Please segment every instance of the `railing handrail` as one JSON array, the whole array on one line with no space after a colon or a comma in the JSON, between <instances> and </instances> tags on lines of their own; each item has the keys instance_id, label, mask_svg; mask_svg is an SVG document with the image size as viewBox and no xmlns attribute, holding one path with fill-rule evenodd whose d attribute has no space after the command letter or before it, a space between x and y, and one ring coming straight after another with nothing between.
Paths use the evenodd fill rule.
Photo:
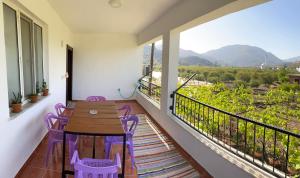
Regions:
<instances>
[{"instance_id":1,"label":"railing handrail","mask_svg":"<svg viewBox=\"0 0 300 178\"><path fill-rule=\"evenodd\" d=\"M139 80L147 83L151 83L150 84L160 88L162 87L153 83L142 79L143 80Z\"/></svg>"},{"instance_id":2,"label":"railing handrail","mask_svg":"<svg viewBox=\"0 0 300 178\"><path fill-rule=\"evenodd\" d=\"M194 99L187 96L183 95L179 93L178 93L175 89L174 94L176 94L189 99L193 101L203 105L210 108L231 116L233 117L237 117L239 119L249 122L274 130L281 132L285 134L287 134L297 138L300 138L300 134L299 134L285 130L281 128L271 125L256 121L248 118L231 113L227 111L222 110L214 107L210 105L206 104ZM175 99L175 96L174 97Z\"/></svg>"},{"instance_id":3,"label":"railing handrail","mask_svg":"<svg viewBox=\"0 0 300 178\"><path fill-rule=\"evenodd\" d=\"M139 82L145 77L149 75L151 72L152 74L152 70L150 70L150 71L138 79Z\"/></svg>"},{"instance_id":4,"label":"railing handrail","mask_svg":"<svg viewBox=\"0 0 300 178\"><path fill-rule=\"evenodd\" d=\"M198 74L196 73L194 73L190 78L189 77L187 81L186 81L173 92L174 93L175 93L183 87L196 75Z\"/></svg>"}]
</instances>

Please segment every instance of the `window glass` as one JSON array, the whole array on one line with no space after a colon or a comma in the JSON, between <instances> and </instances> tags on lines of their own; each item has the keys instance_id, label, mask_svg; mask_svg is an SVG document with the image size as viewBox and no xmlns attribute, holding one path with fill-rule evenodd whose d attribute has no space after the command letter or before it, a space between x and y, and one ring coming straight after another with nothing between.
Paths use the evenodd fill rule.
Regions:
<instances>
[{"instance_id":1,"label":"window glass","mask_svg":"<svg viewBox=\"0 0 300 178\"><path fill-rule=\"evenodd\" d=\"M4 23L5 42L6 50L6 60L7 70L8 92L10 102L13 97L13 92L16 93L16 94L20 92L20 81L19 60L18 48L17 29L17 24L16 11L4 4L3 3Z\"/></svg>"},{"instance_id":2,"label":"window glass","mask_svg":"<svg viewBox=\"0 0 300 178\"><path fill-rule=\"evenodd\" d=\"M33 85L36 85L32 82L34 82L33 75L33 64L32 45L32 33L31 22L23 17L21 17L21 29L22 49L22 58L23 68L24 88L24 96L26 97L29 95L33 93Z\"/></svg>"},{"instance_id":3,"label":"window glass","mask_svg":"<svg viewBox=\"0 0 300 178\"><path fill-rule=\"evenodd\" d=\"M34 24L34 35L35 53L35 60L36 78L36 83L41 87L43 80L43 47L42 32L42 28L36 24Z\"/></svg>"}]
</instances>

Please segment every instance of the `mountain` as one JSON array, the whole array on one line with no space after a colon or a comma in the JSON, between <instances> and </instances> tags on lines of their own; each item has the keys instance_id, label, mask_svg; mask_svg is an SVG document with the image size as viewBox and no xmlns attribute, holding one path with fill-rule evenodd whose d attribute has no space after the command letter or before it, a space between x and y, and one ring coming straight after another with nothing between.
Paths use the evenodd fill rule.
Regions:
<instances>
[{"instance_id":1,"label":"mountain","mask_svg":"<svg viewBox=\"0 0 300 178\"><path fill-rule=\"evenodd\" d=\"M288 58L290 59L285 59L284 62L296 62L300 61L300 56L296 56L298 57Z\"/></svg>"},{"instance_id":2,"label":"mountain","mask_svg":"<svg viewBox=\"0 0 300 178\"><path fill-rule=\"evenodd\" d=\"M274 66L279 65L283 63L284 62L271 53L267 52L264 50L258 47L245 45L229 45L231 46L226 46L218 49L209 51L203 54L201 54L202 57L209 60L209 61L222 66L229 66L246 67L250 67L259 66L263 64L265 66Z\"/></svg>"},{"instance_id":3,"label":"mountain","mask_svg":"<svg viewBox=\"0 0 300 178\"><path fill-rule=\"evenodd\" d=\"M160 48L155 47L154 52L154 62L161 63L162 61L162 49ZM143 59L144 57L144 62L150 59L151 55L150 57L151 51L151 46L149 45L145 45L144 48L144 52Z\"/></svg>"},{"instance_id":4,"label":"mountain","mask_svg":"<svg viewBox=\"0 0 300 178\"><path fill-rule=\"evenodd\" d=\"M202 54L197 53L193 51L189 50L180 49L179 56L180 57L179 62L180 65L196 65L213 66L217 65L222 66L251 67L254 67L263 65L266 66L275 66L284 64L287 61L283 61L271 53L264 50L258 47L246 45L230 45L214 50L212 50ZM154 57L155 63L161 63L162 57L162 52L161 47L155 47ZM144 49L144 58L150 58L151 46L146 45Z\"/></svg>"},{"instance_id":5,"label":"mountain","mask_svg":"<svg viewBox=\"0 0 300 178\"><path fill-rule=\"evenodd\" d=\"M213 63L204 58L198 57L201 56L197 53L189 50L186 50L180 49L180 55L179 64L182 65L188 66L190 65L209 66L213 66ZM162 62L162 50L161 46L156 46L154 52L154 63L158 63L161 64ZM144 48L144 61L146 61L150 59L151 50L151 46L147 45Z\"/></svg>"},{"instance_id":6,"label":"mountain","mask_svg":"<svg viewBox=\"0 0 300 178\"><path fill-rule=\"evenodd\" d=\"M190 56L194 56L201 57L201 55L200 54L195 52L191 50L188 50L180 49L179 54L180 58L185 58Z\"/></svg>"},{"instance_id":7,"label":"mountain","mask_svg":"<svg viewBox=\"0 0 300 178\"><path fill-rule=\"evenodd\" d=\"M197 56L188 56L186 57L180 57L179 61L179 65L189 66L190 65L206 66L211 66L215 65L206 59L202 58L201 58Z\"/></svg>"}]
</instances>

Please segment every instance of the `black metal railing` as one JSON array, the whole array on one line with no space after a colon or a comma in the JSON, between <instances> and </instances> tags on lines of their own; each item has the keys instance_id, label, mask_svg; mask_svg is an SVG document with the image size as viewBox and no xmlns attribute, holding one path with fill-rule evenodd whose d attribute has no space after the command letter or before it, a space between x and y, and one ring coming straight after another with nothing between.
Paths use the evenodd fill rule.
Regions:
<instances>
[{"instance_id":1,"label":"black metal railing","mask_svg":"<svg viewBox=\"0 0 300 178\"><path fill-rule=\"evenodd\" d=\"M161 86L159 86L153 83L149 83L148 81L144 80L140 80L139 85L140 83L139 87L139 91L155 101L155 102L160 103Z\"/></svg>"},{"instance_id":2,"label":"black metal railing","mask_svg":"<svg viewBox=\"0 0 300 178\"><path fill-rule=\"evenodd\" d=\"M172 110L172 114L198 132L222 147L242 158L274 175L279 177L296 176L300 176L300 135L289 131L259 122L240 116L227 112L201 102L179 93L178 91L184 84L174 92L171 96L173 99L173 103L170 109Z\"/></svg>"}]
</instances>

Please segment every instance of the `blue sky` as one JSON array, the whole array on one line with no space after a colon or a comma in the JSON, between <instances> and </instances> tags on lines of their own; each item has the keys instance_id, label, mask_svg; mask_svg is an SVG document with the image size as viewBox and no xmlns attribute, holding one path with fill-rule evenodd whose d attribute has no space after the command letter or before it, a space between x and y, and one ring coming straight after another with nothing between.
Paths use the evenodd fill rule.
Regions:
<instances>
[{"instance_id":1,"label":"blue sky","mask_svg":"<svg viewBox=\"0 0 300 178\"><path fill-rule=\"evenodd\" d=\"M275 0L250 8L228 15L185 31L181 33L180 47L184 49L192 50L199 53L203 53L210 50L219 48L227 45L240 44L256 46L260 47L282 59L285 59L293 57L300 56L300 0Z\"/></svg>"}]
</instances>

